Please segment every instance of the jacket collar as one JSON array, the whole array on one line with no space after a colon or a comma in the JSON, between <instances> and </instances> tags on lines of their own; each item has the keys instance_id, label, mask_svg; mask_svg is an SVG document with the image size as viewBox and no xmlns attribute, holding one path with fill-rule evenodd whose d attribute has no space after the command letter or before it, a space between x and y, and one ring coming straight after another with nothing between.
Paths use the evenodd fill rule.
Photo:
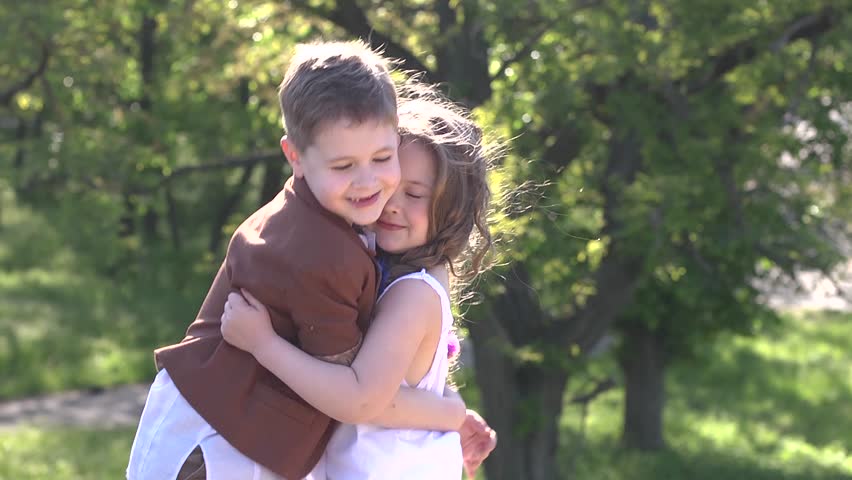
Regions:
<instances>
[{"instance_id":1,"label":"jacket collar","mask_svg":"<svg viewBox=\"0 0 852 480\"><path fill-rule=\"evenodd\" d=\"M316 211L328 218L333 224L341 228L369 253L371 257L375 257L375 249L368 247L358 234L361 230L361 227L352 225L339 216L329 211L319 203L306 181L303 177L299 178L292 176L286 181L285 190L292 193L308 207L312 210Z\"/></svg>"}]
</instances>

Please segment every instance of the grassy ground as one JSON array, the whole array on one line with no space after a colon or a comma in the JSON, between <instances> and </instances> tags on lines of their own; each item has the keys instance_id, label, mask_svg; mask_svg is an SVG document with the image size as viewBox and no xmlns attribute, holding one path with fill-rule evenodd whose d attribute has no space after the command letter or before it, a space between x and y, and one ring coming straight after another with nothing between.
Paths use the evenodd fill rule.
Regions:
<instances>
[{"instance_id":1,"label":"grassy ground","mask_svg":"<svg viewBox=\"0 0 852 480\"><path fill-rule=\"evenodd\" d=\"M572 406L562 418L563 446L559 456L567 473L571 457L577 457L573 478L596 480L688 479L801 480L852 479L852 408L852 380L849 367L852 363L852 315L817 314L787 318L782 332L757 339L730 337L708 347L697 363L671 370L668 380L669 399L666 412L666 436L671 448L662 453L644 454L623 451L617 447L621 416L621 400L618 390L604 395L590 407L586 443L579 448L575 436L580 413ZM73 429L15 429L0 432L0 479L90 479L117 478L122 475L133 434L132 429L101 431Z\"/></svg>"},{"instance_id":2,"label":"grassy ground","mask_svg":"<svg viewBox=\"0 0 852 480\"><path fill-rule=\"evenodd\" d=\"M852 315L825 312L787 316L781 328L757 338L724 337L706 348L694 363L673 368L667 379L668 400L665 415L665 432L670 448L662 453L644 454L618 449L622 406L621 391L608 392L589 408L587 440L576 460L576 478L608 480L645 479L788 479L793 480L852 479ZM580 414L577 408L567 410L562 420L565 451L562 457L566 473L576 442Z\"/></svg>"},{"instance_id":3,"label":"grassy ground","mask_svg":"<svg viewBox=\"0 0 852 480\"><path fill-rule=\"evenodd\" d=\"M0 400L28 395L81 387L102 387L152 378L154 373L152 346L178 341L198 309L217 265L212 261L176 275L169 258L138 259L137 264L162 265L159 269L139 269L111 278L103 273L96 274L91 264L97 261L98 244L84 257L69 246L67 239L54 228L57 221L13 204L0 187L0 204L3 208L0 220L0 379Z\"/></svg>"},{"instance_id":4,"label":"grassy ground","mask_svg":"<svg viewBox=\"0 0 852 480\"><path fill-rule=\"evenodd\" d=\"M696 361L670 369L667 380L666 437L671 448L664 452L647 455L618 449L622 405L619 390L600 396L590 408L584 444L577 442L579 413L574 406L567 409L561 421L563 439L559 457L567 477L596 480L661 479L788 479L793 480L852 479L852 314L819 313L787 316L782 327L755 338L728 336L707 345ZM197 308L212 275L209 264L202 266L180 285L164 272L111 280L80 269L77 259L46 221L27 211L5 209L0 227L0 384L0 399L78 387L101 386L149 380L153 374L150 348L179 338ZM122 478L134 429L108 430L15 428L0 431L0 480Z\"/></svg>"},{"instance_id":5,"label":"grassy ground","mask_svg":"<svg viewBox=\"0 0 852 480\"><path fill-rule=\"evenodd\" d=\"M98 480L123 478L134 432L129 428L103 431L75 429L40 429L25 428L0 432L0 480L41 480L45 479L64 480Z\"/></svg>"}]
</instances>

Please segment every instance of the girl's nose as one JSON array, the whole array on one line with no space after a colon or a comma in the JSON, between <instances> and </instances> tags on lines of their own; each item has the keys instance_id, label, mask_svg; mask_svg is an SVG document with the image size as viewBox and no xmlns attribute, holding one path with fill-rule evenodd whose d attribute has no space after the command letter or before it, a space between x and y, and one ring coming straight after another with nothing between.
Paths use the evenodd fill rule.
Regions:
<instances>
[{"instance_id":1,"label":"girl's nose","mask_svg":"<svg viewBox=\"0 0 852 480\"><path fill-rule=\"evenodd\" d=\"M392 213L399 213L399 207L398 198L399 192L395 192L391 196L386 204L385 209Z\"/></svg>"}]
</instances>

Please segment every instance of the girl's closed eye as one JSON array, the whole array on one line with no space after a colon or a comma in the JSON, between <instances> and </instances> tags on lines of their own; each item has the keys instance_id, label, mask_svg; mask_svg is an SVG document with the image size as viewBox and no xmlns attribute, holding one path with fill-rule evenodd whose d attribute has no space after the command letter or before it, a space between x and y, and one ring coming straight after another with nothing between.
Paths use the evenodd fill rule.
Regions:
<instances>
[{"instance_id":1,"label":"girl's closed eye","mask_svg":"<svg viewBox=\"0 0 852 480\"><path fill-rule=\"evenodd\" d=\"M344 171L348 169L353 165L351 164L338 164L340 165L335 165L331 167L333 170L340 171Z\"/></svg>"},{"instance_id":2,"label":"girl's closed eye","mask_svg":"<svg viewBox=\"0 0 852 480\"><path fill-rule=\"evenodd\" d=\"M375 158L374 161L380 163L384 163L390 161L392 157L390 156L385 156L387 157L383 157Z\"/></svg>"}]
</instances>

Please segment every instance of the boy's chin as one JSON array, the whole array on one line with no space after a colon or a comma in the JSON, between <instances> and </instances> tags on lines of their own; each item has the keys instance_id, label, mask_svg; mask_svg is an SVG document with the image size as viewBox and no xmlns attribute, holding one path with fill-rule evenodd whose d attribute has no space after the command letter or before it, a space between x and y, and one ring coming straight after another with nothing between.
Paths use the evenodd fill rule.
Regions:
<instances>
[{"instance_id":1,"label":"boy's chin","mask_svg":"<svg viewBox=\"0 0 852 480\"><path fill-rule=\"evenodd\" d=\"M365 227L372 226L378 219L380 215L354 215L349 218L349 222L354 225Z\"/></svg>"}]
</instances>

